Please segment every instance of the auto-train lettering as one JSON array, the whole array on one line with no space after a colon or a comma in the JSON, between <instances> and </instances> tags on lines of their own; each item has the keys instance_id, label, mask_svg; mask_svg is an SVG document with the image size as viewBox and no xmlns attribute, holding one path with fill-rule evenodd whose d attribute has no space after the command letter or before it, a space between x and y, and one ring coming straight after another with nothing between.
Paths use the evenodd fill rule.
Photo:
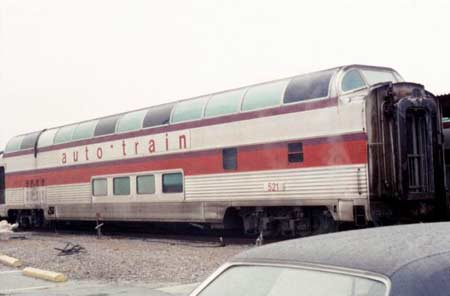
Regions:
<instances>
[{"instance_id":1,"label":"auto-train lettering","mask_svg":"<svg viewBox=\"0 0 450 296\"><path fill-rule=\"evenodd\" d=\"M172 144L171 138L167 132L163 137L153 137L148 139L144 137L138 140L134 139L130 140L123 140L118 143L117 142L96 147L95 145L91 146L87 146L79 148L61 151L61 164L66 165L74 164L80 162L97 161L105 159L117 159L136 156L142 156L154 154L159 154L181 150L189 150L188 134L177 134L175 138L175 144ZM95 150L95 155L90 152ZM156 144L159 139L160 143Z\"/></svg>"}]
</instances>

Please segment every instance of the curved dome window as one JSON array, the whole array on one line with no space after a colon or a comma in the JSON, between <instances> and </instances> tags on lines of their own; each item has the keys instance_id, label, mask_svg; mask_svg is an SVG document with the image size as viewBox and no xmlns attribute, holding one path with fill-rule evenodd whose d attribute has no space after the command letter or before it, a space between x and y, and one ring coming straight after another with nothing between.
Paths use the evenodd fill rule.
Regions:
<instances>
[{"instance_id":1,"label":"curved dome window","mask_svg":"<svg viewBox=\"0 0 450 296\"><path fill-rule=\"evenodd\" d=\"M70 125L59 128L54 138L54 144L59 144L69 142L72 140L72 136L76 127L76 125Z\"/></svg>"},{"instance_id":2,"label":"curved dome window","mask_svg":"<svg viewBox=\"0 0 450 296\"><path fill-rule=\"evenodd\" d=\"M170 117L174 104L166 104L168 105L163 105L155 107L149 109L143 121L143 128L153 127L168 124L170 120Z\"/></svg>"},{"instance_id":3,"label":"curved dome window","mask_svg":"<svg viewBox=\"0 0 450 296\"><path fill-rule=\"evenodd\" d=\"M177 123L194 120L201 119L202 117L203 109L208 97L201 97L196 99L191 100L183 101L177 104L174 111L172 115L171 123Z\"/></svg>"},{"instance_id":4,"label":"curved dome window","mask_svg":"<svg viewBox=\"0 0 450 296\"><path fill-rule=\"evenodd\" d=\"M36 142L38 135L39 137L40 132L36 132L26 135L25 136L22 141L20 146L20 150L30 149L35 147Z\"/></svg>"},{"instance_id":5,"label":"curved dome window","mask_svg":"<svg viewBox=\"0 0 450 296\"><path fill-rule=\"evenodd\" d=\"M349 70L345 75L342 80L342 85L341 83L342 91L344 91L344 92L365 87L366 85L358 70Z\"/></svg>"},{"instance_id":6,"label":"curved dome window","mask_svg":"<svg viewBox=\"0 0 450 296\"><path fill-rule=\"evenodd\" d=\"M47 147L53 145L54 141L55 134L57 133L58 129L50 129L52 130L47 130L42 133L39 138L38 142L38 146L39 148L43 147Z\"/></svg>"},{"instance_id":7,"label":"curved dome window","mask_svg":"<svg viewBox=\"0 0 450 296\"><path fill-rule=\"evenodd\" d=\"M11 139L10 139L5 148L5 151L6 153L18 151L20 150L21 143L25 136L17 136Z\"/></svg>"},{"instance_id":8,"label":"curved dome window","mask_svg":"<svg viewBox=\"0 0 450 296\"><path fill-rule=\"evenodd\" d=\"M329 88L330 82L333 76L337 69L333 69L310 74L303 75L293 78L287 87L284 98L284 103L292 103L312 99L327 97L329 92Z\"/></svg>"},{"instance_id":9,"label":"curved dome window","mask_svg":"<svg viewBox=\"0 0 450 296\"><path fill-rule=\"evenodd\" d=\"M93 120L95 121L90 121L78 124L72 136L72 140L80 140L85 139L92 138L94 133L95 128L98 122L97 120Z\"/></svg>"},{"instance_id":10,"label":"curved dome window","mask_svg":"<svg viewBox=\"0 0 450 296\"><path fill-rule=\"evenodd\" d=\"M117 132L122 132L138 130L142 128L143 121L146 114L147 114L148 110L142 110L138 111L132 112L126 114L122 116L118 123L117 130Z\"/></svg>"},{"instance_id":11,"label":"curved dome window","mask_svg":"<svg viewBox=\"0 0 450 296\"><path fill-rule=\"evenodd\" d=\"M280 105L283 93L289 80L283 80L274 82L257 85L249 88L243 99L241 111L247 111L265 108Z\"/></svg>"},{"instance_id":12,"label":"curved dome window","mask_svg":"<svg viewBox=\"0 0 450 296\"><path fill-rule=\"evenodd\" d=\"M99 120L97 124L94 132L94 136L99 136L111 134L115 133L116 127L117 122L122 115L115 115L117 116L112 116L104 118Z\"/></svg>"},{"instance_id":13,"label":"curved dome window","mask_svg":"<svg viewBox=\"0 0 450 296\"><path fill-rule=\"evenodd\" d=\"M205 111L205 118L211 117L230 114L239 112L240 105L242 97L246 90L247 89L240 89L217 94L212 96L208 102Z\"/></svg>"}]
</instances>

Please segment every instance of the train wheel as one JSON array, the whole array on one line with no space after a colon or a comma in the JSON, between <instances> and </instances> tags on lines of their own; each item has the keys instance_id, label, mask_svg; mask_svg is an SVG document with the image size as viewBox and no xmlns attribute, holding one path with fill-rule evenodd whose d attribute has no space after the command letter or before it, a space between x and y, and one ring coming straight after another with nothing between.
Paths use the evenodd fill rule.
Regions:
<instances>
[{"instance_id":1,"label":"train wheel","mask_svg":"<svg viewBox=\"0 0 450 296\"><path fill-rule=\"evenodd\" d=\"M38 228L42 227L45 223L45 220L44 215L42 210L35 210L27 211L29 210L25 211L20 211L18 212L16 217L16 221L19 225L20 228L25 230L34 228Z\"/></svg>"},{"instance_id":2,"label":"train wheel","mask_svg":"<svg viewBox=\"0 0 450 296\"><path fill-rule=\"evenodd\" d=\"M336 222L328 211L329 210L325 210L319 209L321 210L313 210L312 216L311 227L311 234L314 235L329 233L338 231L338 223Z\"/></svg>"}]
</instances>

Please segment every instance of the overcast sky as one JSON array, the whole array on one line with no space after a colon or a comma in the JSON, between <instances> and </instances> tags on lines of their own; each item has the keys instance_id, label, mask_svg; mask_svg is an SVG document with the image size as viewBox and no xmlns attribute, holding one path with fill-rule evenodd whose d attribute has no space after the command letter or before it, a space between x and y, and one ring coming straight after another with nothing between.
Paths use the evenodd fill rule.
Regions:
<instances>
[{"instance_id":1,"label":"overcast sky","mask_svg":"<svg viewBox=\"0 0 450 296\"><path fill-rule=\"evenodd\" d=\"M133 0L85 0L0 0L0 148L11 137L18 134L217 91L350 63L358 63L394 67L407 80L421 83L436 94L450 92L450 1L380 1L261 1L243 1Z\"/></svg>"}]
</instances>

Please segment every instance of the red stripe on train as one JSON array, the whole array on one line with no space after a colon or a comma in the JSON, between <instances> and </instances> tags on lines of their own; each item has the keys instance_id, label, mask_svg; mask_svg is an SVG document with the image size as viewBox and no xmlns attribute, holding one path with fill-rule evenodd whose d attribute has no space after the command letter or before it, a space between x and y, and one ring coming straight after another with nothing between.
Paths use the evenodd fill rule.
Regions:
<instances>
[{"instance_id":1,"label":"red stripe on train","mask_svg":"<svg viewBox=\"0 0 450 296\"><path fill-rule=\"evenodd\" d=\"M46 185L57 185L89 182L92 176L112 174L124 174L145 171L153 171L183 168L185 175L192 175L226 173L300 168L337 165L345 165L367 163L367 142L364 138L337 142L319 142L307 144L303 146L304 161L300 163L289 163L286 143L242 147L238 148L237 170L224 170L222 166L222 150L218 149L206 151L168 155L160 157L148 157L131 160L125 160L72 167L62 167L32 172L23 172L6 175L6 188L12 188L25 187L26 182L32 180L44 181Z\"/></svg>"}]
</instances>

